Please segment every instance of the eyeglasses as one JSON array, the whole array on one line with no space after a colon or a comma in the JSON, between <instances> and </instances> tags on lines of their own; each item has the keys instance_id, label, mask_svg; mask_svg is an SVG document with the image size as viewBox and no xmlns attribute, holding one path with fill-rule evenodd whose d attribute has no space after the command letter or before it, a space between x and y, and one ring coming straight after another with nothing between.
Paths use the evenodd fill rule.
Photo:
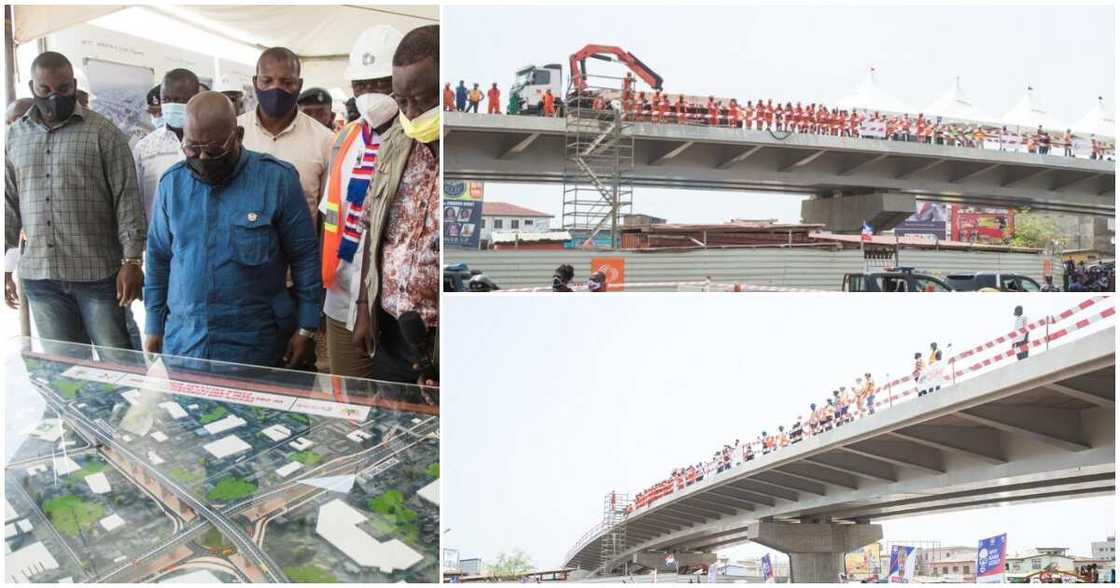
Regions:
<instances>
[{"instance_id":1,"label":"eyeglasses","mask_svg":"<svg viewBox=\"0 0 1120 588\"><path fill-rule=\"evenodd\" d=\"M197 158L204 154L207 159L217 159L226 156L231 150L230 143L237 131L236 126L234 130L230 135L223 143L217 146L211 145L199 145L183 143L181 149L185 156L189 159Z\"/></svg>"}]
</instances>

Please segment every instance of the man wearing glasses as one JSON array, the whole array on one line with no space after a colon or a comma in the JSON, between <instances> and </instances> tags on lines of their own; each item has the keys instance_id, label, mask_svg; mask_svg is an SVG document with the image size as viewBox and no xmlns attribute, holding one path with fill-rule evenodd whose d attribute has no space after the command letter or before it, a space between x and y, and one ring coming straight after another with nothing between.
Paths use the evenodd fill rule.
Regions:
<instances>
[{"instance_id":1,"label":"man wearing glasses","mask_svg":"<svg viewBox=\"0 0 1120 588\"><path fill-rule=\"evenodd\" d=\"M186 160L172 166L162 177L152 212L147 248L144 296L147 313L145 351L265 366L305 367L314 349L313 334L319 328L321 288L320 265L315 232L295 168L267 154L250 151L242 146L244 130L238 126L234 108L228 99L218 92L203 92L187 102L182 148ZM290 292L284 282L289 268L293 284Z\"/></svg>"}]
</instances>

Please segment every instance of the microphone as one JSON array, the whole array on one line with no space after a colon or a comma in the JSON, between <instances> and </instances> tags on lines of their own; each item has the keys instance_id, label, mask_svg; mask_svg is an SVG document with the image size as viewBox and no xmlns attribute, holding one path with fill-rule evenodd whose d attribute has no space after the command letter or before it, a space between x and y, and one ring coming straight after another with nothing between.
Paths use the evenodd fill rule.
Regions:
<instances>
[{"instance_id":1,"label":"microphone","mask_svg":"<svg viewBox=\"0 0 1120 588\"><path fill-rule=\"evenodd\" d=\"M438 372L433 364L430 338L428 330L419 313L414 310L403 312L398 319L403 339L414 350L417 360L414 369L418 369L424 378L439 381Z\"/></svg>"}]
</instances>

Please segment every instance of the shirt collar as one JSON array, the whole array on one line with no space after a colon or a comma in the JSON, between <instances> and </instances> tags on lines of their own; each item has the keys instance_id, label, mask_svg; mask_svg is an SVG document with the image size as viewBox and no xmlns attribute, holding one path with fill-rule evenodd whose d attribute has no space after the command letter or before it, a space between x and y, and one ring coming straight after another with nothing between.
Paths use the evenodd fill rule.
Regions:
<instances>
[{"instance_id":1,"label":"shirt collar","mask_svg":"<svg viewBox=\"0 0 1120 588\"><path fill-rule=\"evenodd\" d=\"M294 131L296 127L300 122L301 117L303 113L299 111L297 106L296 115L288 126L275 135L270 136L279 137ZM254 110L253 116L251 118L253 124L266 134L270 134L268 130L262 125L260 118L260 106L258 105Z\"/></svg>"},{"instance_id":2,"label":"shirt collar","mask_svg":"<svg viewBox=\"0 0 1120 588\"><path fill-rule=\"evenodd\" d=\"M20 120L28 120L41 126L46 127L47 125L42 119L39 112L37 102L23 115ZM74 109L70 116L62 124L55 128L61 128L71 123L73 117L77 117L80 120L85 120L88 109L84 108L76 99Z\"/></svg>"}]
</instances>

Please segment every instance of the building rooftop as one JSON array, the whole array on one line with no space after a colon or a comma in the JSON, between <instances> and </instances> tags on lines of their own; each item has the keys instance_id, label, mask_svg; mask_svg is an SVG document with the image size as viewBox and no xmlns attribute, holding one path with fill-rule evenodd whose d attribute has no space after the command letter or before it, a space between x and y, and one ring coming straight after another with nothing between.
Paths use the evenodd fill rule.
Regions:
<instances>
[{"instance_id":1,"label":"building rooftop","mask_svg":"<svg viewBox=\"0 0 1120 588\"><path fill-rule=\"evenodd\" d=\"M554 215L512 204L503 202L496 202L484 201L482 215L485 216L509 216L526 217L553 218Z\"/></svg>"},{"instance_id":2,"label":"building rooftop","mask_svg":"<svg viewBox=\"0 0 1120 588\"><path fill-rule=\"evenodd\" d=\"M387 574L399 570L408 569L422 560L423 556L396 538L383 543L379 541L358 526L367 522L367 516L340 499L336 498L320 507L316 528L316 532L360 566L367 567L375 567Z\"/></svg>"},{"instance_id":3,"label":"building rooftop","mask_svg":"<svg viewBox=\"0 0 1120 588\"><path fill-rule=\"evenodd\" d=\"M237 435L229 435L219 440L204 445L203 448L212 455L219 459L247 451L253 449L250 445L242 440Z\"/></svg>"}]
</instances>

